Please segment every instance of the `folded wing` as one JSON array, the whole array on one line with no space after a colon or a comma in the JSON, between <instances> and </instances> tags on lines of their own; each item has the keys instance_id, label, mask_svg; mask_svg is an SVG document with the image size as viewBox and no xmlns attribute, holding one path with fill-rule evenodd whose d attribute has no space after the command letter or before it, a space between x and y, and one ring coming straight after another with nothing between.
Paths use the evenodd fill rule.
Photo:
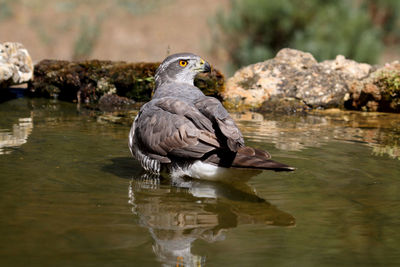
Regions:
<instances>
[{"instance_id":1,"label":"folded wing","mask_svg":"<svg viewBox=\"0 0 400 267\"><path fill-rule=\"evenodd\" d=\"M211 121L200 112L193 106L175 98L162 98L151 101L142 108L137 121L136 120L135 138L140 149L151 157L165 163L170 162L170 158L177 157L187 159L198 159L213 150L220 147L220 142L218 141Z\"/></svg>"},{"instance_id":2,"label":"folded wing","mask_svg":"<svg viewBox=\"0 0 400 267\"><path fill-rule=\"evenodd\" d=\"M201 113L205 116L212 122L218 125L218 129L220 130L223 137L226 141L227 145L231 151L236 152L240 147L244 146L244 140L242 134L232 118L227 111L217 99L212 97L205 97L195 102L195 105Z\"/></svg>"}]
</instances>

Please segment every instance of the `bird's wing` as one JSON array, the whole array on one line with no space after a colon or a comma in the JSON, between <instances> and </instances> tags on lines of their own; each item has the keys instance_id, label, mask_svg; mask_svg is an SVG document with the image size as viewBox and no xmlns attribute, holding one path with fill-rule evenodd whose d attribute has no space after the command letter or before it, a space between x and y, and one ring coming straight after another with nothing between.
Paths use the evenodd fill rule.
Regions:
<instances>
[{"instance_id":1,"label":"bird's wing","mask_svg":"<svg viewBox=\"0 0 400 267\"><path fill-rule=\"evenodd\" d=\"M203 114L213 122L217 123L218 127L225 138L228 146L231 151L236 152L240 147L244 146L244 141L243 136L239 129L232 118L227 111L222 105L220 101L215 98L211 97L205 97L195 102L195 106L199 109L199 111Z\"/></svg>"},{"instance_id":2,"label":"bird's wing","mask_svg":"<svg viewBox=\"0 0 400 267\"><path fill-rule=\"evenodd\" d=\"M205 154L221 146L215 134L211 121L197 110L194 106L186 103L176 98L169 97L167 98L155 99L143 106L139 114L136 122L135 137L141 150L146 153L151 157L155 155L159 157L178 157L188 159L201 158Z\"/></svg>"}]
</instances>

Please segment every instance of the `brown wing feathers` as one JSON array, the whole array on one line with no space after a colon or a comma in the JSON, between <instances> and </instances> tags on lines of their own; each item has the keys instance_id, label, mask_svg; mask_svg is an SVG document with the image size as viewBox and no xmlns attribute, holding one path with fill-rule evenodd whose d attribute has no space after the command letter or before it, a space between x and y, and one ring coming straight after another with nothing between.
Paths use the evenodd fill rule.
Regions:
<instances>
[{"instance_id":1,"label":"brown wing feathers","mask_svg":"<svg viewBox=\"0 0 400 267\"><path fill-rule=\"evenodd\" d=\"M209 120L217 124L218 128L226 139L227 145L231 151L235 152L240 148L238 147L244 146L244 140L242 135L240 131L231 117L227 111L217 99L212 97L204 97L196 102L195 105L201 113L205 115Z\"/></svg>"},{"instance_id":2,"label":"brown wing feathers","mask_svg":"<svg viewBox=\"0 0 400 267\"><path fill-rule=\"evenodd\" d=\"M219 143L215 136L213 127L211 122L196 109L182 101L172 98L164 98L157 101L151 106L146 106L142 111L140 115L141 118L135 132L142 150L146 151L151 158L158 159L153 155L159 155L163 157L180 157L188 159L193 158L200 158L205 154L219 147Z\"/></svg>"},{"instance_id":3,"label":"brown wing feathers","mask_svg":"<svg viewBox=\"0 0 400 267\"><path fill-rule=\"evenodd\" d=\"M295 169L287 165L274 161L270 159L270 154L266 152L259 149L243 146L245 147L240 147L236 153L220 151L220 152L209 155L208 157L204 159L206 163L207 162L226 167L245 168L263 169L267 170L284 171L290 171Z\"/></svg>"},{"instance_id":4,"label":"brown wing feathers","mask_svg":"<svg viewBox=\"0 0 400 267\"><path fill-rule=\"evenodd\" d=\"M244 156L255 156L261 158L270 159L271 157L271 156L268 152L255 148L245 146L238 149L238 153L239 153Z\"/></svg>"},{"instance_id":5,"label":"brown wing feathers","mask_svg":"<svg viewBox=\"0 0 400 267\"><path fill-rule=\"evenodd\" d=\"M251 168L271 170L280 171L290 171L295 169L287 165L274 161L270 159L271 156L267 152L257 149L249 147L241 147L236 154L231 166L239 168Z\"/></svg>"}]
</instances>

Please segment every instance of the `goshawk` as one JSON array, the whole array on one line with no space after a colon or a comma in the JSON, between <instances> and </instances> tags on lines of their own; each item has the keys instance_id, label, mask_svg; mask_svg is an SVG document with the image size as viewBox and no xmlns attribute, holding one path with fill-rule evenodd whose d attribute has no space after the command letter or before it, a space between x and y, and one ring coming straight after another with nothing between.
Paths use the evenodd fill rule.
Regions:
<instances>
[{"instance_id":1,"label":"goshawk","mask_svg":"<svg viewBox=\"0 0 400 267\"><path fill-rule=\"evenodd\" d=\"M155 89L152 100L142 106L132 125L129 136L129 146L133 155L141 164L144 169L155 174L165 171L174 176L187 176L198 178L212 179L222 174L229 168L248 168L281 171L290 171L295 169L284 164L272 161L268 152L246 146L242 134L227 111L216 98L205 96L200 89L194 86L194 79L197 73L208 72L212 69L209 64L198 56L190 53L182 53L168 56L158 68L155 75Z\"/></svg>"}]
</instances>

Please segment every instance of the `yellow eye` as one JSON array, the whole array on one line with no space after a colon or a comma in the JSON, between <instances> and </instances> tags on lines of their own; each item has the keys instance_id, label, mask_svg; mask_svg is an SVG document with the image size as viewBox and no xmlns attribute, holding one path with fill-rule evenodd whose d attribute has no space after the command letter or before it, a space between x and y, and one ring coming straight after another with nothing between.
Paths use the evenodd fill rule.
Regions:
<instances>
[{"instance_id":1,"label":"yellow eye","mask_svg":"<svg viewBox=\"0 0 400 267\"><path fill-rule=\"evenodd\" d=\"M188 62L185 60L181 60L180 59L179 64L181 67L185 67L186 66Z\"/></svg>"}]
</instances>

